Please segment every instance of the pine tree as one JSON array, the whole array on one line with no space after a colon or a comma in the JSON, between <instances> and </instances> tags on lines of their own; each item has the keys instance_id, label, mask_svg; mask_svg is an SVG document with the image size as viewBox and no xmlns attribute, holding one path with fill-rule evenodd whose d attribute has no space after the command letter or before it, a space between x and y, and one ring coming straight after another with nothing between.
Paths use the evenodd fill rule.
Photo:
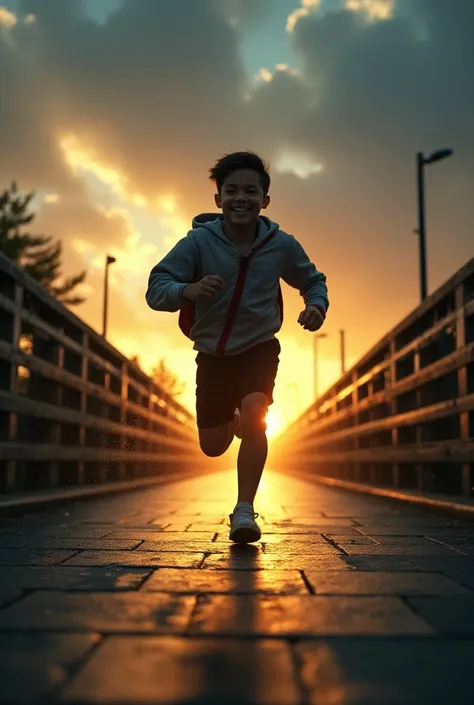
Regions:
<instances>
[{"instance_id":1,"label":"pine tree","mask_svg":"<svg viewBox=\"0 0 474 705\"><path fill-rule=\"evenodd\" d=\"M171 398L176 398L182 395L186 387L185 383L181 382L179 379L167 366L163 358L152 370L150 375L156 385L165 391ZM141 365L139 355L132 355L130 361L138 367Z\"/></svg>"},{"instance_id":2,"label":"pine tree","mask_svg":"<svg viewBox=\"0 0 474 705\"><path fill-rule=\"evenodd\" d=\"M3 191L0 195L0 250L23 269L63 303L71 306L83 303L84 298L73 294L73 290L85 280L86 271L71 277L64 277L61 272L62 262L62 246L60 241L53 241L53 236L32 235L22 230L35 219L35 214L29 211L29 206L35 194L31 192L21 195L18 190L17 185L14 181L10 188Z\"/></svg>"},{"instance_id":3,"label":"pine tree","mask_svg":"<svg viewBox=\"0 0 474 705\"><path fill-rule=\"evenodd\" d=\"M171 397L176 398L182 395L186 386L167 366L163 358L161 359L158 365L152 369L151 377L156 384L167 392Z\"/></svg>"}]
</instances>

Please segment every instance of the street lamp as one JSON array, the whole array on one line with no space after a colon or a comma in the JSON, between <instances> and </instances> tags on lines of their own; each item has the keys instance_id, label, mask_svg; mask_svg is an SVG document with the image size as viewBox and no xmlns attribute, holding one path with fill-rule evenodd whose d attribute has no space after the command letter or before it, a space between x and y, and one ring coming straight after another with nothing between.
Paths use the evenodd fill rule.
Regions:
<instances>
[{"instance_id":1,"label":"street lamp","mask_svg":"<svg viewBox=\"0 0 474 705\"><path fill-rule=\"evenodd\" d=\"M103 309L103 330L102 334L105 339L107 330L108 301L108 274L110 265L116 262L116 258L108 255L106 258L105 268L105 272Z\"/></svg>"},{"instance_id":2,"label":"street lamp","mask_svg":"<svg viewBox=\"0 0 474 705\"><path fill-rule=\"evenodd\" d=\"M319 339L326 338L328 337L327 333L316 333L313 337L313 371L314 393L314 397L315 401L317 400L319 395L318 386L318 343Z\"/></svg>"},{"instance_id":3,"label":"street lamp","mask_svg":"<svg viewBox=\"0 0 474 705\"><path fill-rule=\"evenodd\" d=\"M416 156L417 187L418 205L418 228L419 240L420 262L420 277L421 299L422 303L426 299L427 295L427 278L426 255L425 206L424 183L424 167L452 156L454 150L450 149L442 149L434 152L430 156L426 157L419 151Z\"/></svg>"}]
</instances>

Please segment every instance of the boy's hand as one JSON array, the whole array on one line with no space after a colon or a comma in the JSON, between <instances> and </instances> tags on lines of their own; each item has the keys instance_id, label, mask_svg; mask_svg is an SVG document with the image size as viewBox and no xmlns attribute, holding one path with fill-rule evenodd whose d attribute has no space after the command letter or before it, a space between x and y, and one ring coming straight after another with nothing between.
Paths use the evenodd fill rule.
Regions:
<instances>
[{"instance_id":1,"label":"boy's hand","mask_svg":"<svg viewBox=\"0 0 474 705\"><path fill-rule=\"evenodd\" d=\"M184 288L182 294L184 300L190 302L195 302L200 299L213 296L222 290L224 282L220 276L216 275L208 275L199 281L189 285Z\"/></svg>"},{"instance_id":2,"label":"boy's hand","mask_svg":"<svg viewBox=\"0 0 474 705\"><path fill-rule=\"evenodd\" d=\"M324 317L321 312L317 307L312 306L308 306L300 315L298 319L298 323L306 330L313 332L317 331L322 325L324 321Z\"/></svg>"}]
</instances>

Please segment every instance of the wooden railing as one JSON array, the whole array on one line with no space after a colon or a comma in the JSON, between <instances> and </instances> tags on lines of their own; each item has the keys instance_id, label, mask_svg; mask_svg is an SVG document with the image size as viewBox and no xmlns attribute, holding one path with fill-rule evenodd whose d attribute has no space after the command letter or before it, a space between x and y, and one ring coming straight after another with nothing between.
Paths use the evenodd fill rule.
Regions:
<instances>
[{"instance_id":1,"label":"wooden railing","mask_svg":"<svg viewBox=\"0 0 474 705\"><path fill-rule=\"evenodd\" d=\"M180 473L203 462L198 446L193 416L163 390L155 385L148 376L49 294L12 262L0 254L0 493L7 493L53 487L127 480Z\"/></svg>"},{"instance_id":2,"label":"wooden railing","mask_svg":"<svg viewBox=\"0 0 474 705\"><path fill-rule=\"evenodd\" d=\"M387 485L421 491L473 496L474 479L474 259L472 259L367 353L278 439L272 454L272 465L285 471L298 469L339 479Z\"/></svg>"}]
</instances>

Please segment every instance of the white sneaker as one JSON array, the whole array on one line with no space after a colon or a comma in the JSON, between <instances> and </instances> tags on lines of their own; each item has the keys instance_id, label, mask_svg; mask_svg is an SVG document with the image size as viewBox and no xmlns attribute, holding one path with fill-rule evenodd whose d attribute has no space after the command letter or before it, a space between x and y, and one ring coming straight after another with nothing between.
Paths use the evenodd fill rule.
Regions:
<instances>
[{"instance_id":1,"label":"white sneaker","mask_svg":"<svg viewBox=\"0 0 474 705\"><path fill-rule=\"evenodd\" d=\"M239 502L236 506L232 515L230 515L231 527L229 538L233 542L246 544L258 541L261 537L261 531L255 520L259 515L253 511L252 506L246 502Z\"/></svg>"}]
</instances>

